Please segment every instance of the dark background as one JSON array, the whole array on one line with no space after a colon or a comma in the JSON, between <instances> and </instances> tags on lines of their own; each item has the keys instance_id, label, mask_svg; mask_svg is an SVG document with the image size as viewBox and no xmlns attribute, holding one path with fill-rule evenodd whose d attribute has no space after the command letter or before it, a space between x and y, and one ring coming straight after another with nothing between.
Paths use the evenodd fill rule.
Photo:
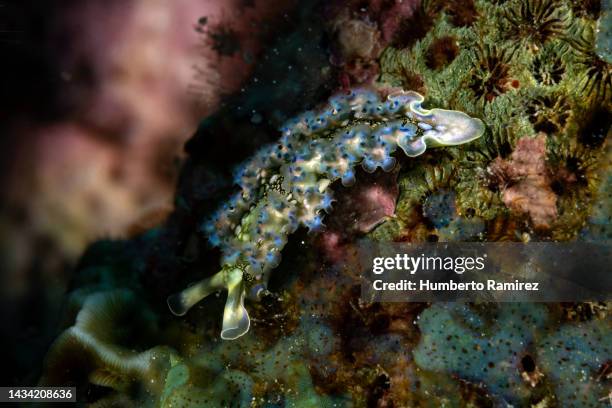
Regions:
<instances>
[{"instance_id":1,"label":"dark background","mask_svg":"<svg viewBox=\"0 0 612 408\"><path fill-rule=\"evenodd\" d=\"M163 222L171 211L179 171L185 158L184 144L195 132L201 119L226 107L248 82L268 44L292 27L294 1L222 1L192 0L149 2L142 0L98 0L72 1L16 0L0 2L0 184L0 274L1 346L5 356L0 384L36 384L45 352L57 332L63 297L81 253L91 243L99 239L127 239ZM217 157L227 149L213 144L210 157ZM244 151L244 156L261 141L253 139Z\"/></svg>"}]
</instances>

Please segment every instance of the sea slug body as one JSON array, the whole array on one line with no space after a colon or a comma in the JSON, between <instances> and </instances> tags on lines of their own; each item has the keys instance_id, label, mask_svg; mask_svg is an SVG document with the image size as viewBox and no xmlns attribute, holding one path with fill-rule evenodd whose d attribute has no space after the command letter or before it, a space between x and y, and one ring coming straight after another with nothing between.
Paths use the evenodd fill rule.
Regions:
<instances>
[{"instance_id":1,"label":"sea slug body","mask_svg":"<svg viewBox=\"0 0 612 408\"><path fill-rule=\"evenodd\" d=\"M195 304L208 295L222 289L227 289L228 295L224 313L221 335L223 339L236 339L248 331L250 323L243 301L248 292L256 297L265 289L271 272L280 262L281 252L291 234L301 225L314 232L322 229L324 214L330 210L333 200L328 186L339 179L345 187L355 183L355 167L360 164L365 171L373 172L379 168L389 172L395 165L394 154L398 147L409 157L419 156L429 147L458 145L478 139L484 132L484 122L458 111L421 108L424 97L413 91L393 93L383 100L374 91L358 89L332 97L324 107L319 110L306 112L287 122L281 129L282 135L279 142L265 147L239 168L235 175L235 183L241 188L202 226L211 244L222 250L221 271L169 298L168 305L174 314L183 315Z\"/></svg>"}]
</instances>

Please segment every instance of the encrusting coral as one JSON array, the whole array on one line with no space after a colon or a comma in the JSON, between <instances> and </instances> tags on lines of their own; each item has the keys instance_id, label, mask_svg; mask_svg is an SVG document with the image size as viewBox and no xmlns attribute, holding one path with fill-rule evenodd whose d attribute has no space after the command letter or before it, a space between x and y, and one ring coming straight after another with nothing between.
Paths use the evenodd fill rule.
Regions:
<instances>
[{"instance_id":1,"label":"encrusting coral","mask_svg":"<svg viewBox=\"0 0 612 408\"><path fill-rule=\"evenodd\" d=\"M575 25L567 39L576 55L576 61L584 70L584 74L579 83L578 88L579 92L584 93L596 102L602 103L608 101L612 93L612 64L605 59L605 54L598 53L596 47L597 37L592 26L585 26Z\"/></svg>"},{"instance_id":2,"label":"encrusting coral","mask_svg":"<svg viewBox=\"0 0 612 408\"><path fill-rule=\"evenodd\" d=\"M318 232L323 226L323 213L330 210L333 200L328 186L338 179L347 187L355 182L355 166L359 164L369 173L379 168L389 172L397 161L392 155L398 147L409 157L419 156L429 147L458 145L478 139L484 132L484 124L478 119L470 117L462 112L439 109L426 110L421 107L424 98L416 92L394 92L382 100L376 92L358 89L331 98L328 104L320 110L307 112L286 123L281 130L282 138L278 144L265 147L239 169L234 180L241 190L225 203L204 227L212 245L220 247L223 253L221 271L169 298L167 303L174 314L182 315L203 298L220 289L227 289L228 296L224 314L221 338L234 340L249 331L250 321L243 303L247 292L257 297L265 292L270 273L280 262L280 254L290 235L301 225Z\"/></svg>"},{"instance_id":3,"label":"encrusting coral","mask_svg":"<svg viewBox=\"0 0 612 408\"><path fill-rule=\"evenodd\" d=\"M507 37L517 41L523 42L534 51L538 51L545 43L555 37L563 34L569 17L562 1L556 0L525 0L516 2L505 10L505 16L508 24Z\"/></svg>"},{"instance_id":4,"label":"encrusting coral","mask_svg":"<svg viewBox=\"0 0 612 408\"><path fill-rule=\"evenodd\" d=\"M540 304L526 303L497 305L492 308L481 304L446 304L438 303L423 312L419 317L418 324L422 333L420 341L414 352L416 364L427 370L449 372L469 381L484 383L500 405L528 406L527 401L535 396L545 401L546 388L543 383L544 377L554 386L559 406L599 407L606 398L606 381L599 370L605 369L611 346L606 341L612 333L612 327L603 320L599 321L593 320L575 325L562 325L557 328L549 327L553 316L547 308ZM589 333L588 337L582 333Z\"/></svg>"}]
</instances>

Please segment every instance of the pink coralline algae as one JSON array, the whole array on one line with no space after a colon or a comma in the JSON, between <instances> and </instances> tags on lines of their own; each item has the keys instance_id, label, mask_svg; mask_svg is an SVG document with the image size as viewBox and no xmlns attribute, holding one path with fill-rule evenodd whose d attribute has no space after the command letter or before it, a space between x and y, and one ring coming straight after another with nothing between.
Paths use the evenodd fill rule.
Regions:
<instances>
[{"instance_id":1,"label":"pink coralline algae","mask_svg":"<svg viewBox=\"0 0 612 408\"><path fill-rule=\"evenodd\" d=\"M397 170L389 173L379 172L371 174L364 172L358 175L359 182L351 188L336 189L334 193L335 200L326 228L317 241L325 257L332 261L339 262L346 253L346 246L357 236L370 232L387 219L395 215L396 202L399 194L399 189L397 183Z\"/></svg>"},{"instance_id":2,"label":"pink coralline algae","mask_svg":"<svg viewBox=\"0 0 612 408\"><path fill-rule=\"evenodd\" d=\"M546 163L546 134L540 133L536 138L524 137L519 140L515 149L508 160L498 158L489 166L489 170L500 183L502 191L502 199L506 206L517 213L527 214L536 228L549 228L551 223L557 218L557 197L551 187L551 180Z\"/></svg>"}]
</instances>

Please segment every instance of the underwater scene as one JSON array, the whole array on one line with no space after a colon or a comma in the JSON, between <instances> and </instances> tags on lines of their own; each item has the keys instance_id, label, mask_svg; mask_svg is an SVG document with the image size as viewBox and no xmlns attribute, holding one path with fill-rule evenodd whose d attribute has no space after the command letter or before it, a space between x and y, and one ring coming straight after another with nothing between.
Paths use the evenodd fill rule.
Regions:
<instances>
[{"instance_id":1,"label":"underwater scene","mask_svg":"<svg viewBox=\"0 0 612 408\"><path fill-rule=\"evenodd\" d=\"M0 214L3 364L0 401L12 405L112 407L525 407L612 407L612 143L612 0L95 0L56 2L0 2L0 44L4 52L0 125L4 191ZM365 296L364 241L371 248L460 248L462 244L598 248L604 253L580 252L581 278L600 295L568 296L495 301L483 296L456 302L417 298L386 301ZM536 281L543 272L531 258L494 271L510 275L521 269ZM16 391L25 387L69 390L69 400L50 399ZM560 256L540 256L552 265L571 263Z\"/></svg>"}]
</instances>

